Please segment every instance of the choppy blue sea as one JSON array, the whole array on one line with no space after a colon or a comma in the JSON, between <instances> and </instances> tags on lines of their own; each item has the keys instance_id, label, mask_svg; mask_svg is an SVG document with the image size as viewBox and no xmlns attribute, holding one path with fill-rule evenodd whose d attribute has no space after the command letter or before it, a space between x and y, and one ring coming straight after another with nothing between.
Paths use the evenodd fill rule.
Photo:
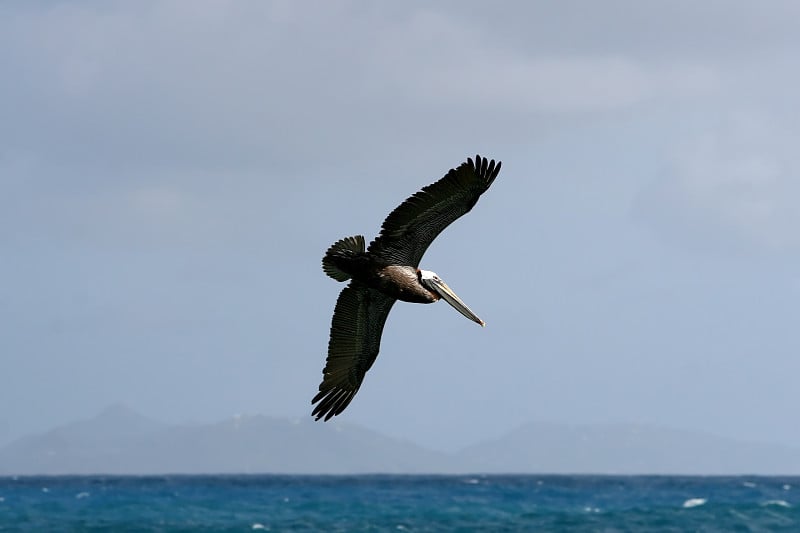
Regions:
<instances>
[{"instance_id":1,"label":"choppy blue sea","mask_svg":"<svg viewBox=\"0 0 800 533\"><path fill-rule=\"evenodd\" d=\"M374 476L257 476L39 477L0 478L0 531L316 531L640 531L800 531L800 477L549 476L533 475L505 476Z\"/></svg>"}]
</instances>

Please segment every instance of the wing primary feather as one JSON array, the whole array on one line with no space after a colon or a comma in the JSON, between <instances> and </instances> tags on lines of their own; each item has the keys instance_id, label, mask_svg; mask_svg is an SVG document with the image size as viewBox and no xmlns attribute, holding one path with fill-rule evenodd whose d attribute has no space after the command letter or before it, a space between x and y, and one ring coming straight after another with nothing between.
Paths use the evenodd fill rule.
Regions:
<instances>
[{"instance_id":1,"label":"wing primary feather","mask_svg":"<svg viewBox=\"0 0 800 533\"><path fill-rule=\"evenodd\" d=\"M479 198L491 185L499 172L500 164L477 155L474 161L470 158L456 168L452 169L439 180L423 188L408 198L390 213L383 223L379 236L370 243L368 251L388 261L417 267L429 245L451 223L471 210L477 202Z\"/></svg>"},{"instance_id":2,"label":"wing primary feather","mask_svg":"<svg viewBox=\"0 0 800 533\"><path fill-rule=\"evenodd\" d=\"M312 400L312 404L316 404L311 414L318 420L328 420L344 411L358 391L365 375L377 357L384 325L395 299L353 280L339 295L332 318L328 354L319 391Z\"/></svg>"}]
</instances>

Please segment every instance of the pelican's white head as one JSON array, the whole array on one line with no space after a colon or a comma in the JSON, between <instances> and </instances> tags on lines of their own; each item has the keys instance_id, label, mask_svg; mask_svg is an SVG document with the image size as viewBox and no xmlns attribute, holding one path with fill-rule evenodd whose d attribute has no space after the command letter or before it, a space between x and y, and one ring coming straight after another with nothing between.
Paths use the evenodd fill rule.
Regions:
<instances>
[{"instance_id":1,"label":"pelican's white head","mask_svg":"<svg viewBox=\"0 0 800 533\"><path fill-rule=\"evenodd\" d=\"M421 280L436 280L440 279L436 273L431 271L421 269L420 272L420 276Z\"/></svg>"}]
</instances>

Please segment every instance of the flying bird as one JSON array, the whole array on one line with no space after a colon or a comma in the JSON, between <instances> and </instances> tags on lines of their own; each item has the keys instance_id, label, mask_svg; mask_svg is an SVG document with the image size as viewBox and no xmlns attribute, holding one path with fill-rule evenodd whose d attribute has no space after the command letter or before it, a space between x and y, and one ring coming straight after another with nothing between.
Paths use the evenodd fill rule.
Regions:
<instances>
[{"instance_id":1,"label":"flying bird","mask_svg":"<svg viewBox=\"0 0 800 533\"><path fill-rule=\"evenodd\" d=\"M433 303L442 298L467 318L483 326L484 322L433 272L418 268L421 258L434 239L451 223L472 209L480 197L491 185L500 171L501 163L477 156L474 161L470 158L436 182L423 188L394 209L384 221L379 235L365 249L365 238L361 235L343 238L329 248L322 260L322 268L327 275L340 282L351 280L339 295L333 315L326 363L319 391L313 399L312 417L327 420L343 412L360 388L365 375L377 358L384 324L393 305L398 300L415 303Z\"/></svg>"}]
</instances>

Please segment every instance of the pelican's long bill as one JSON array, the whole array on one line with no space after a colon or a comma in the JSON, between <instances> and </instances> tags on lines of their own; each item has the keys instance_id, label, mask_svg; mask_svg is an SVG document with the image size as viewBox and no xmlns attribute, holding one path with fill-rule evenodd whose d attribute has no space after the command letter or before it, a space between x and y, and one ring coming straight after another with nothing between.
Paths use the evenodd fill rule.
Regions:
<instances>
[{"instance_id":1,"label":"pelican's long bill","mask_svg":"<svg viewBox=\"0 0 800 533\"><path fill-rule=\"evenodd\" d=\"M421 281L428 288L436 293L464 316L484 327L486 323L476 315L453 291L444 281L435 274L423 270L423 275Z\"/></svg>"}]
</instances>

